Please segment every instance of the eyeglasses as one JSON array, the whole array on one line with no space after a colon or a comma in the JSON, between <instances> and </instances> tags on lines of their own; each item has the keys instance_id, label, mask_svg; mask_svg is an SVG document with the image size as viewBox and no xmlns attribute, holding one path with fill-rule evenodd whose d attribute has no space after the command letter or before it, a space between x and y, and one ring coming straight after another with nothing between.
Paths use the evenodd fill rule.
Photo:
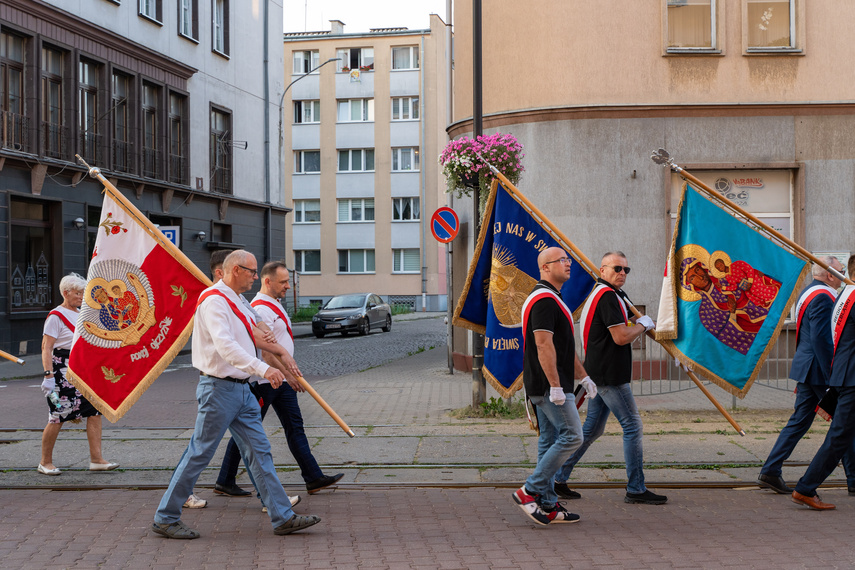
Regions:
<instances>
[{"instance_id":1,"label":"eyeglasses","mask_svg":"<svg viewBox=\"0 0 855 570\"><path fill-rule=\"evenodd\" d=\"M251 269L247 267L241 265L237 265L238 267L247 271L251 273L253 277L257 277L258 273L257 269Z\"/></svg>"},{"instance_id":2,"label":"eyeglasses","mask_svg":"<svg viewBox=\"0 0 855 570\"><path fill-rule=\"evenodd\" d=\"M631 268L627 266L623 266L617 265L619 266L603 266L606 267L611 267L616 273L620 273L623 272L627 275L631 272Z\"/></svg>"},{"instance_id":3,"label":"eyeglasses","mask_svg":"<svg viewBox=\"0 0 855 570\"><path fill-rule=\"evenodd\" d=\"M544 263L544 265L546 265L559 262L563 264L564 263L570 264L572 263L570 259L566 257L563 257L558 259Z\"/></svg>"}]
</instances>

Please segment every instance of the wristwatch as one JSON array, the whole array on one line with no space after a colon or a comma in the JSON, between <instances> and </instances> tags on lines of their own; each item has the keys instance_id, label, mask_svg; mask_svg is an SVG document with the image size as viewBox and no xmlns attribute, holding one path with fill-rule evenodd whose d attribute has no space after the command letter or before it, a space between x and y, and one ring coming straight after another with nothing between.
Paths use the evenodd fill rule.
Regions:
<instances>
[{"instance_id":1,"label":"wristwatch","mask_svg":"<svg viewBox=\"0 0 855 570\"><path fill-rule=\"evenodd\" d=\"M53 371L45 370L44 372L44 376L53 376Z\"/></svg>"}]
</instances>

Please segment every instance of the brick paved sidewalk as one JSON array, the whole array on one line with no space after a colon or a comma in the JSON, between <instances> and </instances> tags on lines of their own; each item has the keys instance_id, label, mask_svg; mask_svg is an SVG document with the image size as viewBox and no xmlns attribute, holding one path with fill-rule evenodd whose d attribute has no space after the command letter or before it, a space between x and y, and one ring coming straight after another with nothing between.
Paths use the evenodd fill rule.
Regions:
<instances>
[{"instance_id":1,"label":"brick paved sidewalk","mask_svg":"<svg viewBox=\"0 0 855 570\"><path fill-rule=\"evenodd\" d=\"M670 497L665 506L626 505L620 490L586 490L583 499L567 505L583 517L580 523L537 527L512 502L509 489L411 489L338 491L306 497L295 511L320 515L323 521L305 532L277 538L255 499L213 498L206 510L184 510L183 521L202 532L202 538L190 541L169 540L151 533L149 528L161 491L111 491L89 492L0 491L0 557L5 568L212 568L465 569L620 568L849 568L855 560L855 548L851 540L851 525L855 515L855 497L847 497L845 490L826 491L822 498L838 505L837 511L815 512L793 504L788 498L763 491L657 489ZM798 540L791 540L792 528L798 528Z\"/></svg>"}]
</instances>

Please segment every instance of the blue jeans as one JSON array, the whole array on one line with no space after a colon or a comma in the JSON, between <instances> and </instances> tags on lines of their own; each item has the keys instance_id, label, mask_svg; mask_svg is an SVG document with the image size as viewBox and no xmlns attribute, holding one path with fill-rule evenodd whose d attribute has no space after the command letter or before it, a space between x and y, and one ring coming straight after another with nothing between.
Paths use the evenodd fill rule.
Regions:
<instances>
[{"instance_id":1,"label":"blue jeans","mask_svg":"<svg viewBox=\"0 0 855 570\"><path fill-rule=\"evenodd\" d=\"M583 428L584 441L577 451L570 457L556 475L555 482L566 482L575 466L593 442L603 434L610 412L614 414L622 427L624 455L628 479L627 493L644 493L646 490L643 471L643 451L642 447L643 425L629 383L616 386L598 386L598 396L588 402L587 416Z\"/></svg>"},{"instance_id":2,"label":"blue jeans","mask_svg":"<svg viewBox=\"0 0 855 570\"><path fill-rule=\"evenodd\" d=\"M284 523L294 515L288 498L274 468L269 440L262 427L258 403L246 385L201 375L196 392L198 411L193 435L176 468L154 517L155 523L170 524L180 520L182 505L186 501L203 469L209 464L226 430L230 430L253 476L254 482L266 505L274 529Z\"/></svg>"},{"instance_id":3,"label":"blue jeans","mask_svg":"<svg viewBox=\"0 0 855 570\"><path fill-rule=\"evenodd\" d=\"M795 490L799 493L806 496L814 496L818 487L822 484L833 471L847 452L852 450L855 437L855 387L838 387L839 395L837 406L830 426L825 439L806 471L796 485ZM849 486L854 485L847 475Z\"/></svg>"},{"instance_id":4,"label":"blue jeans","mask_svg":"<svg viewBox=\"0 0 855 570\"><path fill-rule=\"evenodd\" d=\"M573 393L568 393L564 405L559 406L549 401L547 396L530 396L531 403L535 406L540 432L538 443L538 460L534 471L525 483L525 488L531 493L540 494L540 504L549 508L558 500L553 487L553 479L556 472L571 454L582 445L581 422L576 408Z\"/></svg>"},{"instance_id":5,"label":"blue jeans","mask_svg":"<svg viewBox=\"0 0 855 570\"><path fill-rule=\"evenodd\" d=\"M300 468L302 477L307 484L323 477L323 473L311 452L310 446L304 431L303 420L299 406L297 393L284 381L279 388L273 389L269 383L259 384L255 387L256 393L262 398L263 404L260 410L262 421L271 405L278 417L285 432L287 443L290 451ZM217 483L223 485L235 485L241 457L234 439L231 439L228 444L221 469L218 476Z\"/></svg>"},{"instance_id":6,"label":"blue jeans","mask_svg":"<svg viewBox=\"0 0 855 570\"><path fill-rule=\"evenodd\" d=\"M785 427L781 431L766 461L761 469L761 475L782 476L782 464L791 454L798 443L811 426L816 416L816 408L829 386L819 386L802 383L798 383L796 391L796 399L794 405L794 411ZM855 487L855 448L853 444L842 457L849 487Z\"/></svg>"}]
</instances>

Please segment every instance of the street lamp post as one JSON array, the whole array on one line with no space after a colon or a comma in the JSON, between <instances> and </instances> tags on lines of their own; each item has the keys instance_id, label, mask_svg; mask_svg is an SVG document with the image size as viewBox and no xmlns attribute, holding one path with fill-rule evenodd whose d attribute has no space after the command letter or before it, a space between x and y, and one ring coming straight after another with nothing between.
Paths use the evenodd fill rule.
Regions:
<instances>
[{"instance_id":1,"label":"street lamp post","mask_svg":"<svg viewBox=\"0 0 855 570\"><path fill-rule=\"evenodd\" d=\"M292 85L327 64L340 59L338 58L330 58L316 67L301 75L292 81L285 89L280 97L279 106L279 160L280 164L279 177L279 184L280 196L284 195L284 185L285 175L284 171L285 165L284 153L283 116L283 106L285 97Z\"/></svg>"}]
</instances>

